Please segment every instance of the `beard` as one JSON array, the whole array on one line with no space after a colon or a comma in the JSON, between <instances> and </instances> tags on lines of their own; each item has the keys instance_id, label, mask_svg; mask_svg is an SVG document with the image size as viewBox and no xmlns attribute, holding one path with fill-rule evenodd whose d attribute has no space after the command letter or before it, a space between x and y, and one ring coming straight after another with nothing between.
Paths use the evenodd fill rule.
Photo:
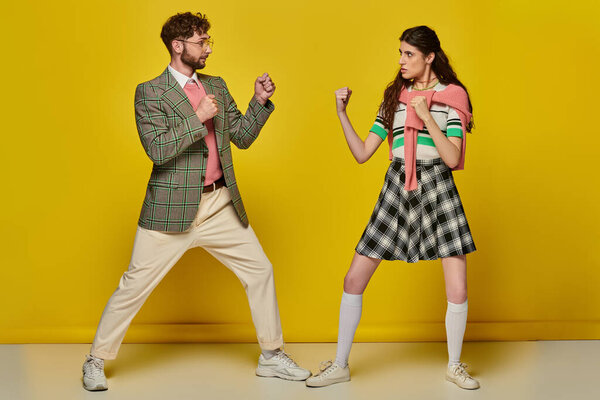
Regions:
<instances>
[{"instance_id":1,"label":"beard","mask_svg":"<svg viewBox=\"0 0 600 400\"><path fill-rule=\"evenodd\" d=\"M203 69L205 67L205 63L204 60L200 57L194 59L193 57L189 55L185 46L181 56L181 61L186 65L195 70L199 69Z\"/></svg>"}]
</instances>

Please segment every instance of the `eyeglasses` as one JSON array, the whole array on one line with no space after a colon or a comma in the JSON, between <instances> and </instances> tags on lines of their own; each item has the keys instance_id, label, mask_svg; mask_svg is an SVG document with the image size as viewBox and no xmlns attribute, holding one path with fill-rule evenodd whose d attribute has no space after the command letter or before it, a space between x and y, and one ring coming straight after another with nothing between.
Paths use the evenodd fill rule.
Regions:
<instances>
[{"instance_id":1,"label":"eyeglasses","mask_svg":"<svg viewBox=\"0 0 600 400\"><path fill-rule=\"evenodd\" d=\"M201 46L203 48L209 47L213 48L214 44L214 40L212 39L208 39L202 40L198 42L191 41L179 39L174 39L181 42L182 42L194 44Z\"/></svg>"}]
</instances>

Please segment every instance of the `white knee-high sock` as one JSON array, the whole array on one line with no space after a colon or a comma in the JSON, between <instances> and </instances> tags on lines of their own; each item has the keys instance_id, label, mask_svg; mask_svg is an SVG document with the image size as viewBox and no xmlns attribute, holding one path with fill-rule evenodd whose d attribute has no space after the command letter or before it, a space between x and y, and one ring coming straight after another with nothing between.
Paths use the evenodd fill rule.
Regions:
<instances>
[{"instance_id":1,"label":"white knee-high sock","mask_svg":"<svg viewBox=\"0 0 600 400\"><path fill-rule=\"evenodd\" d=\"M355 333L361 317L362 307L362 294L351 294L343 292L340 308L339 326L336 358L335 363L343 367L347 366L350 351Z\"/></svg>"},{"instance_id":2,"label":"white knee-high sock","mask_svg":"<svg viewBox=\"0 0 600 400\"><path fill-rule=\"evenodd\" d=\"M445 321L447 336L447 343L449 358L448 366L460 363L460 359L462 347L463 339L466 327L468 306L468 301L463 302L465 303L459 304L448 302L446 317Z\"/></svg>"}]
</instances>

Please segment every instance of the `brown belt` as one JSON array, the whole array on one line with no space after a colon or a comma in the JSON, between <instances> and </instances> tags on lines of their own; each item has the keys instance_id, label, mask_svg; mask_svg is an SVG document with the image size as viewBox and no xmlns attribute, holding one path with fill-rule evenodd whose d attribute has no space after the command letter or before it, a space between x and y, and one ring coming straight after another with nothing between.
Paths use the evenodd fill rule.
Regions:
<instances>
[{"instance_id":1,"label":"brown belt","mask_svg":"<svg viewBox=\"0 0 600 400\"><path fill-rule=\"evenodd\" d=\"M202 191L202 193L208 193L225 186L225 181L223 177L221 177L216 181L209 185L204 187Z\"/></svg>"}]
</instances>

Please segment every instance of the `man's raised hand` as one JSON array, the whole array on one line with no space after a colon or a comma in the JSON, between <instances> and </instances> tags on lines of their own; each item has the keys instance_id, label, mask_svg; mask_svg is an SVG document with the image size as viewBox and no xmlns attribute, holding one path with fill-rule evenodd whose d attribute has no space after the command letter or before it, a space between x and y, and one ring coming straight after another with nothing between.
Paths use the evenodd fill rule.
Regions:
<instances>
[{"instance_id":1,"label":"man's raised hand","mask_svg":"<svg viewBox=\"0 0 600 400\"><path fill-rule=\"evenodd\" d=\"M257 100L260 104L265 105L267 100L272 96L275 90L275 85L272 81L268 73L264 73L264 74L257 78L255 82L255 96Z\"/></svg>"},{"instance_id":2,"label":"man's raised hand","mask_svg":"<svg viewBox=\"0 0 600 400\"><path fill-rule=\"evenodd\" d=\"M217 102L214 95L210 94L202 98L196 110L196 114L202 123L214 117L218 112Z\"/></svg>"}]
</instances>

